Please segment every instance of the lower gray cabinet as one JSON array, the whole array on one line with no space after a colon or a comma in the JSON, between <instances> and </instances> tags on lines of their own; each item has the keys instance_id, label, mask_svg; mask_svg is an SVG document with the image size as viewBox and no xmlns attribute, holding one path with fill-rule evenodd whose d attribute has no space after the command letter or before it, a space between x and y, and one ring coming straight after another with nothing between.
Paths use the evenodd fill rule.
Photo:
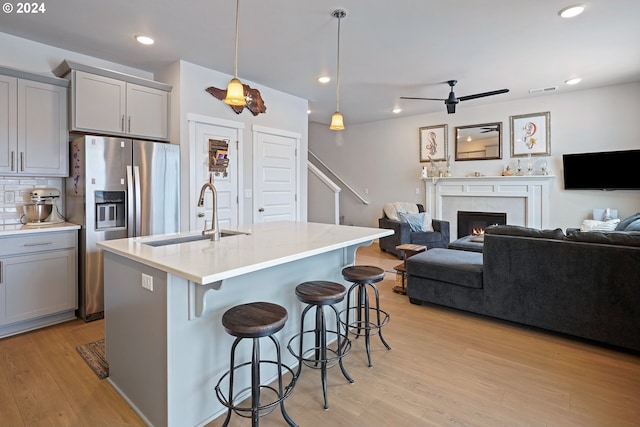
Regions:
<instances>
[{"instance_id":1,"label":"lower gray cabinet","mask_svg":"<svg viewBox=\"0 0 640 427\"><path fill-rule=\"evenodd\" d=\"M56 323L74 318L77 305L77 230L44 233L36 233L23 236L0 237L0 312L0 337L6 336Z\"/></svg>"}]
</instances>

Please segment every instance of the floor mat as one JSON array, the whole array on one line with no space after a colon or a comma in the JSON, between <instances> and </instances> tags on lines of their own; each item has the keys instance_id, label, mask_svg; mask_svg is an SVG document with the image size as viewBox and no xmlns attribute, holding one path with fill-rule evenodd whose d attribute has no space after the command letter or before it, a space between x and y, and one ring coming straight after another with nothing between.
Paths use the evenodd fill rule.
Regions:
<instances>
[{"instance_id":1,"label":"floor mat","mask_svg":"<svg viewBox=\"0 0 640 427\"><path fill-rule=\"evenodd\" d=\"M105 355L105 339L101 339L96 341L76 347L76 349L82 358L100 379L108 378L109 370L108 364Z\"/></svg>"}]
</instances>

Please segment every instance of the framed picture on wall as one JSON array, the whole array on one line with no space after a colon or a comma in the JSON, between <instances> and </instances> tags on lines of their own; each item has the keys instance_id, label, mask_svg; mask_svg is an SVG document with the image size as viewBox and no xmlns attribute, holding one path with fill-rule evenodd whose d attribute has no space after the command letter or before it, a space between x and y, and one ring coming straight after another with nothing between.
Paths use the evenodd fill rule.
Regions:
<instances>
[{"instance_id":1,"label":"framed picture on wall","mask_svg":"<svg viewBox=\"0 0 640 427\"><path fill-rule=\"evenodd\" d=\"M441 125L429 126L419 128L420 152L420 162L429 162L431 159L435 161L445 160L447 156L447 140L448 126L445 124Z\"/></svg>"},{"instance_id":2,"label":"framed picture on wall","mask_svg":"<svg viewBox=\"0 0 640 427\"><path fill-rule=\"evenodd\" d=\"M537 113L520 115L510 117L511 149L511 157L520 157L530 155L550 155L550 112Z\"/></svg>"}]
</instances>

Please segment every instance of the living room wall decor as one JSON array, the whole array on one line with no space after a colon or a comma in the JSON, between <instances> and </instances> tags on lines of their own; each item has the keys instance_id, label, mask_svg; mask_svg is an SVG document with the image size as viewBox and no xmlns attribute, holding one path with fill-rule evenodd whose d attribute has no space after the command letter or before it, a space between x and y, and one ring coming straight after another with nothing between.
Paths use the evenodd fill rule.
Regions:
<instances>
[{"instance_id":1,"label":"living room wall decor","mask_svg":"<svg viewBox=\"0 0 640 427\"><path fill-rule=\"evenodd\" d=\"M542 112L520 115L510 116L511 153L511 157L523 157L529 155L550 155L550 112Z\"/></svg>"},{"instance_id":2,"label":"living room wall decor","mask_svg":"<svg viewBox=\"0 0 640 427\"><path fill-rule=\"evenodd\" d=\"M446 159L447 155L447 139L448 127L445 123L441 125L437 125L424 127L419 127L420 153L420 162L428 162L431 160L437 161Z\"/></svg>"}]
</instances>

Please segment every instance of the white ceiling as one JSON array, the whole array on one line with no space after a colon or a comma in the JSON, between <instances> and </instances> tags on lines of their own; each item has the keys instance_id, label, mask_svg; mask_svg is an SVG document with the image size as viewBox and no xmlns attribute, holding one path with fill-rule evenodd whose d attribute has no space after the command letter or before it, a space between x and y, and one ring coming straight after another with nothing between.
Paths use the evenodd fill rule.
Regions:
<instances>
[{"instance_id":1,"label":"white ceiling","mask_svg":"<svg viewBox=\"0 0 640 427\"><path fill-rule=\"evenodd\" d=\"M556 93L640 80L640 0L588 0L586 12L570 20L559 18L558 9L576 2L572 0L320 0L240 0L239 78L308 99L311 111L310 120L327 123L335 109L335 88L337 21L330 13L336 8L348 11L341 24L341 74L340 107L347 125L397 117L390 112L393 107L402 107L402 115L413 115L446 110L443 102L400 100L400 96L446 98L449 89L445 81L458 79L455 91L457 97L504 88L510 89L510 93L459 103L457 112L469 106L529 97L529 89L558 86ZM0 13L0 31L155 73L179 59L233 75L235 0L55 0L43 2L47 12L35 14ZM154 46L141 46L132 39L135 33L149 34L157 40ZM572 88L564 84L565 80L576 75L584 80ZM318 84L317 77L327 73L334 78L328 85ZM227 81L210 83L224 89ZM11 60L0 56L0 63Z\"/></svg>"}]
</instances>

